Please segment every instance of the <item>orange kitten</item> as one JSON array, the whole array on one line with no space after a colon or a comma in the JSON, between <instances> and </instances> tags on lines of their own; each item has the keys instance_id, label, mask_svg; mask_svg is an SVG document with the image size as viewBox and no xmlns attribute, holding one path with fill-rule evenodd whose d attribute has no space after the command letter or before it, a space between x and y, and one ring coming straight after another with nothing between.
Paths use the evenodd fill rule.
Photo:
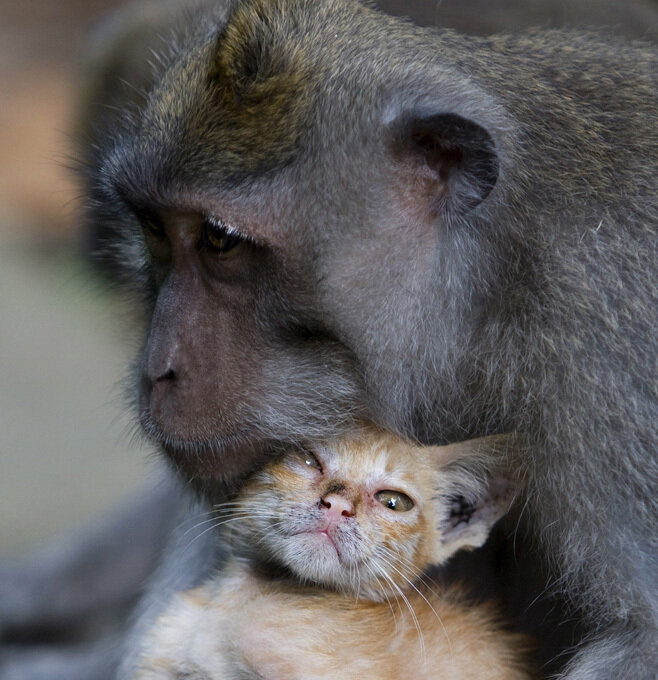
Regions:
<instances>
[{"instance_id":1,"label":"orange kitten","mask_svg":"<svg viewBox=\"0 0 658 680\"><path fill-rule=\"evenodd\" d=\"M441 590L423 575L426 568L446 561L458 548L483 545L494 522L508 510L516 484L491 472L500 462L506 440L498 436L445 447L419 447L382 432L369 431L348 441L336 442L307 451L291 451L254 476L234 502L221 507L226 535L233 554L226 568L200 588L177 595L147 637L137 678L203 680L337 680L377 678L527 680L532 676L523 663L524 639L503 629L488 607L464 603L457 592Z\"/></svg>"}]
</instances>

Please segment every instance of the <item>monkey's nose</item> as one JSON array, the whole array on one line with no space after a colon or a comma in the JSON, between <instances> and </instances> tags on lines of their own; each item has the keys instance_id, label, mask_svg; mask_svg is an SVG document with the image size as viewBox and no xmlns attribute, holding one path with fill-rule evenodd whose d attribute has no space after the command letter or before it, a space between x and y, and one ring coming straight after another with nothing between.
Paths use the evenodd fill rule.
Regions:
<instances>
[{"instance_id":1,"label":"monkey's nose","mask_svg":"<svg viewBox=\"0 0 658 680\"><path fill-rule=\"evenodd\" d=\"M168 384L176 382L177 376L173 369L167 369L154 374L147 370L142 372L141 381L141 396L149 401L155 396L154 392L160 394L163 390L166 391Z\"/></svg>"},{"instance_id":2,"label":"monkey's nose","mask_svg":"<svg viewBox=\"0 0 658 680\"><path fill-rule=\"evenodd\" d=\"M350 500L341 495L335 493L331 493L322 498L321 501L322 505L334 515L337 516L345 516L350 517L354 515L354 507Z\"/></svg>"},{"instance_id":3,"label":"monkey's nose","mask_svg":"<svg viewBox=\"0 0 658 680\"><path fill-rule=\"evenodd\" d=\"M176 406L177 387L179 382L179 374L167 363L161 366L146 366L142 373L141 379L140 402L142 408L148 410L152 419L162 425L171 418L170 410Z\"/></svg>"},{"instance_id":4,"label":"monkey's nose","mask_svg":"<svg viewBox=\"0 0 658 680\"><path fill-rule=\"evenodd\" d=\"M177 378L175 371L173 369L169 369L160 374L152 381L156 383L161 382L166 382L175 381Z\"/></svg>"}]
</instances>

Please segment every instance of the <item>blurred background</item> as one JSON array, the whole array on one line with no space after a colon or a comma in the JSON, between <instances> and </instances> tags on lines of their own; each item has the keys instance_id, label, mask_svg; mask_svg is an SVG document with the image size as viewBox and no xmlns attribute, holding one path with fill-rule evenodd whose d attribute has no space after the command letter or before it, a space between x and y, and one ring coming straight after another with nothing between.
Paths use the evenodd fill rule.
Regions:
<instances>
[{"instance_id":1,"label":"blurred background","mask_svg":"<svg viewBox=\"0 0 658 680\"><path fill-rule=\"evenodd\" d=\"M148 446L140 442L123 402L120 384L137 343L129 334L128 312L92 263L89 244L81 233L78 194L72 171L74 113L85 64L85 42L90 28L110 9L123 4L113 0L0 0L0 558L19 553L66 527L80 525L138 492L153 465ZM381 0L380 6L395 13L410 15L420 23L451 26L467 32L483 33L531 26L608 26L626 37L658 38L658 0L407 0Z\"/></svg>"},{"instance_id":2,"label":"blurred background","mask_svg":"<svg viewBox=\"0 0 658 680\"><path fill-rule=\"evenodd\" d=\"M133 440L131 421L122 405L120 380L126 375L127 360L134 347L125 334L125 316L118 300L93 270L80 247L78 191L71 171L73 114L88 28L114 3L109 0L0 0L0 557L21 552L70 525L81 524L136 492L146 475L147 451Z\"/></svg>"}]
</instances>

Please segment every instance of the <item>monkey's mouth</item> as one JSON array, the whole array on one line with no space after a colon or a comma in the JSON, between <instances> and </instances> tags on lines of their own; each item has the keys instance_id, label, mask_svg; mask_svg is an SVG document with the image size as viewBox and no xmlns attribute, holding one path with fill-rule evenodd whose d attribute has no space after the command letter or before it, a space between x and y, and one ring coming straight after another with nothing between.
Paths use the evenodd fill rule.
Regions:
<instances>
[{"instance_id":1,"label":"monkey's mouth","mask_svg":"<svg viewBox=\"0 0 658 680\"><path fill-rule=\"evenodd\" d=\"M173 436L161 430L147 417L142 417L142 428L149 439L158 443L168 459L174 466L180 477L189 481L214 482L225 484L236 482L258 469L272 454L275 445L257 436L255 432L240 431L227 435L196 439Z\"/></svg>"}]
</instances>

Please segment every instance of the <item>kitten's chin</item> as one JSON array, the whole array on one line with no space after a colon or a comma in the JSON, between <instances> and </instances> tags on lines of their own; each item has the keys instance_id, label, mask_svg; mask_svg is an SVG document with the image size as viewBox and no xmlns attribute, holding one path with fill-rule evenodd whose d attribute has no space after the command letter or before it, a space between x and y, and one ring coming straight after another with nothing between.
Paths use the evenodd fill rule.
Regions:
<instances>
[{"instance_id":1,"label":"kitten's chin","mask_svg":"<svg viewBox=\"0 0 658 680\"><path fill-rule=\"evenodd\" d=\"M292 538L288 539L284 548L283 560L286 565L303 580L333 587L342 586L345 579L345 571L347 567L343 565L339 546L327 533L319 531L310 531L297 534Z\"/></svg>"},{"instance_id":2,"label":"kitten's chin","mask_svg":"<svg viewBox=\"0 0 658 680\"><path fill-rule=\"evenodd\" d=\"M354 554L336 538L323 531L316 530L299 533L287 539L277 552L283 565L304 582L335 590L351 597L372 601L383 601L396 595L396 585L392 589L387 585L392 584L392 579L384 577L383 580L374 576L372 569L368 567L368 559Z\"/></svg>"}]
</instances>

